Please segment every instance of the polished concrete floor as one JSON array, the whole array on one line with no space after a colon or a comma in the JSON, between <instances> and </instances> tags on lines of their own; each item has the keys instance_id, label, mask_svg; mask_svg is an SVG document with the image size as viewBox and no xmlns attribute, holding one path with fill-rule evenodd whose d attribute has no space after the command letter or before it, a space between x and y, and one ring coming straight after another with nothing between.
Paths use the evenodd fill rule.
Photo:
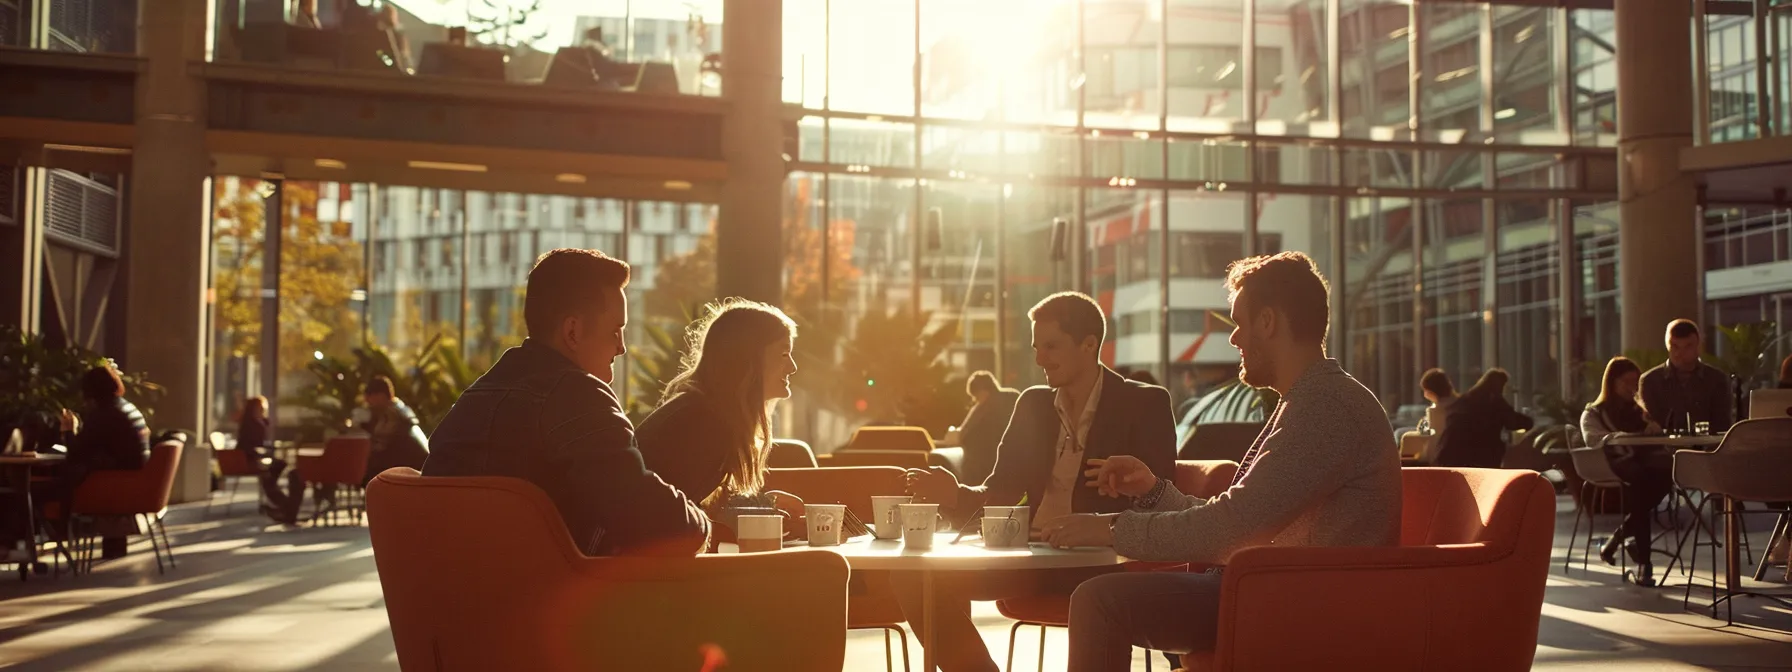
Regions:
<instances>
[{"instance_id":1,"label":"polished concrete floor","mask_svg":"<svg viewBox=\"0 0 1792 672\"><path fill-rule=\"evenodd\" d=\"M217 511L206 521L203 506L177 506L169 525L179 553L179 567L159 576L145 539L135 540L130 558L102 564L91 576L18 582L12 573L0 574L0 670L393 670L397 668L366 530L354 527L283 529L260 524L246 495L230 518ZM1624 585L1594 558L1591 570L1563 573L1559 561L1552 566L1536 659L1537 669L1682 670L1792 669L1792 609L1761 599L1740 599L1735 608L1735 626L1710 618L1708 610L1682 611L1682 588L1647 589ZM848 670L885 670L884 639L877 632L852 632L848 638ZM999 664L1007 651L1010 622L982 604L977 612L984 637ZM1037 669L1039 629L1024 627L1019 636L1014 669ZM1064 669L1065 631L1052 629L1045 637L1046 667ZM1558 549L1566 545L1571 505L1563 499L1558 524ZM1764 542L1769 519L1762 515L1753 525L1755 550ZM919 647L910 640L911 669L920 668ZM1136 656L1135 669L1144 669L1143 651ZM1153 669L1166 669L1160 656Z\"/></svg>"}]
</instances>

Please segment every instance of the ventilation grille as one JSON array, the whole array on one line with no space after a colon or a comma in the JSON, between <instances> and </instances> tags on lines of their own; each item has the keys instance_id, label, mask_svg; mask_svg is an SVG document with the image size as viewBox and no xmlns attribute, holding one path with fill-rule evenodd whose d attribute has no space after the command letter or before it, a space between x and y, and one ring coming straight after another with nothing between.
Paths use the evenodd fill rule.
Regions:
<instances>
[{"instance_id":1,"label":"ventilation grille","mask_svg":"<svg viewBox=\"0 0 1792 672\"><path fill-rule=\"evenodd\" d=\"M15 0L0 0L0 46L23 46L24 42L22 27L20 4Z\"/></svg>"},{"instance_id":2,"label":"ventilation grille","mask_svg":"<svg viewBox=\"0 0 1792 672\"><path fill-rule=\"evenodd\" d=\"M67 51L86 52L93 41L92 28L92 0L57 0L50 3L49 20L51 41L49 48L56 51Z\"/></svg>"},{"instance_id":3,"label":"ventilation grille","mask_svg":"<svg viewBox=\"0 0 1792 672\"><path fill-rule=\"evenodd\" d=\"M52 170L49 175L46 203L46 237L112 254L117 254L119 197L116 190L94 181L63 170Z\"/></svg>"}]
</instances>

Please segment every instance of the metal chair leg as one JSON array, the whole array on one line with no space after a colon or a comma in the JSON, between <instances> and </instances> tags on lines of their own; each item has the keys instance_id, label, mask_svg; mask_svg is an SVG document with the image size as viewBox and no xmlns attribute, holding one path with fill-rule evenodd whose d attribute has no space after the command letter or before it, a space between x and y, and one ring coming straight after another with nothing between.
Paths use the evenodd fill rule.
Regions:
<instances>
[{"instance_id":1,"label":"metal chair leg","mask_svg":"<svg viewBox=\"0 0 1792 672\"><path fill-rule=\"evenodd\" d=\"M155 527L155 521L147 514L138 514L144 520L147 534L152 544L152 552L154 552L158 567L158 574L164 574L166 569L159 541L156 534Z\"/></svg>"},{"instance_id":2,"label":"metal chair leg","mask_svg":"<svg viewBox=\"0 0 1792 672\"><path fill-rule=\"evenodd\" d=\"M1788 514L1782 514L1775 523L1761 560L1756 565L1754 580L1759 581L1764 580L1770 557L1782 538L1786 535L1788 522Z\"/></svg>"},{"instance_id":3,"label":"metal chair leg","mask_svg":"<svg viewBox=\"0 0 1792 672\"><path fill-rule=\"evenodd\" d=\"M891 648L890 630L886 628L883 631L883 637L886 655L886 672L893 672L893 652Z\"/></svg>"},{"instance_id":4,"label":"metal chair leg","mask_svg":"<svg viewBox=\"0 0 1792 672\"><path fill-rule=\"evenodd\" d=\"M1039 643L1039 651L1037 660L1038 666L1038 672L1043 672L1044 664L1044 658L1046 643L1047 626L1044 624L1040 624L1041 633Z\"/></svg>"},{"instance_id":5,"label":"metal chair leg","mask_svg":"<svg viewBox=\"0 0 1792 672\"><path fill-rule=\"evenodd\" d=\"M908 644L906 636L906 631L899 626L894 628L898 636L902 651L902 657L904 664L904 672L910 672L910 668L908 648Z\"/></svg>"},{"instance_id":6,"label":"metal chair leg","mask_svg":"<svg viewBox=\"0 0 1792 672\"><path fill-rule=\"evenodd\" d=\"M1008 650L1007 661L1004 667L1004 672L1012 672L1012 666L1016 643L1018 629L1026 624L1022 622L1016 622L1011 628L1009 645ZM923 642L924 647L930 644L926 642Z\"/></svg>"},{"instance_id":7,"label":"metal chair leg","mask_svg":"<svg viewBox=\"0 0 1792 672\"><path fill-rule=\"evenodd\" d=\"M178 566L176 560L171 541L165 527L165 515L157 515L154 520L155 528L160 532L162 539L162 544L168 559L169 566L173 568Z\"/></svg>"},{"instance_id":8,"label":"metal chair leg","mask_svg":"<svg viewBox=\"0 0 1792 672\"><path fill-rule=\"evenodd\" d=\"M1575 541L1578 537L1578 530L1581 518L1587 508L1584 501L1585 485L1583 481L1583 497L1578 501L1574 517L1574 523L1571 532L1570 542L1565 551L1563 570L1565 574L1570 570L1572 558L1572 552L1576 545ZM1591 535L1591 528L1588 533Z\"/></svg>"}]
</instances>

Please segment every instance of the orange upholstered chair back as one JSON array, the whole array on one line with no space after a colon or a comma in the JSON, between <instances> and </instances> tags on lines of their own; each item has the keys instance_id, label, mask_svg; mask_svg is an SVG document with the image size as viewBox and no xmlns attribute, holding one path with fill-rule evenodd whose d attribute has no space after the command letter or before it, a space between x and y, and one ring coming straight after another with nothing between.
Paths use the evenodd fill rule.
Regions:
<instances>
[{"instance_id":1,"label":"orange upholstered chair back","mask_svg":"<svg viewBox=\"0 0 1792 672\"><path fill-rule=\"evenodd\" d=\"M149 458L142 469L134 470L103 470L90 473L76 489L72 510L77 514L90 516L152 514L167 508L173 482L184 444L178 441L166 441L152 447Z\"/></svg>"},{"instance_id":2,"label":"orange upholstered chair back","mask_svg":"<svg viewBox=\"0 0 1792 672\"><path fill-rule=\"evenodd\" d=\"M371 439L365 436L337 436L329 439L321 456L313 460L308 460L301 471L306 482L355 485L361 486L366 475L371 449Z\"/></svg>"},{"instance_id":3,"label":"orange upholstered chair back","mask_svg":"<svg viewBox=\"0 0 1792 672\"><path fill-rule=\"evenodd\" d=\"M709 649L723 651L735 669L774 669L769 661L794 660L798 666L841 667L845 610L845 561L823 551L720 556L589 558L578 552L554 505L538 487L518 479L422 477L402 466L379 474L367 487L371 539L400 665L406 670L481 669L550 670L627 669L698 670ZM800 623L786 624L751 619L742 610L768 612L788 608ZM789 631L798 629L815 643L815 650L793 648ZM808 577L794 587L773 569ZM780 605L765 594L768 589L791 597Z\"/></svg>"},{"instance_id":4,"label":"orange upholstered chair back","mask_svg":"<svg viewBox=\"0 0 1792 672\"><path fill-rule=\"evenodd\" d=\"M924 469L929 466L931 451L903 450L840 450L828 455L818 456L817 465L825 467L850 467L883 466Z\"/></svg>"},{"instance_id":5,"label":"orange upholstered chair back","mask_svg":"<svg viewBox=\"0 0 1792 672\"><path fill-rule=\"evenodd\" d=\"M250 455L244 451L231 449L217 450L214 454L218 463L221 475L226 477L245 476L255 476L261 473L260 469L252 460Z\"/></svg>"},{"instance_id":6,"label":"orange upholstered chair back","mask_svg":"<svg viewBox=\"0 0 1792 672\"><path fill-rule=\"evenodd\" d=\"M1429 638L1427 664L1436 664L1435 669L1528 669L1533 657L1554 532L1555 496L1553 485L1531 470L1409 468L1403 470L1402 546L1479 545L1484 564L1452 574L1414 574L1413 581L1430 585L1430 617L1412 626L1425 629Z\"/></svg>"},{"instance_id":7,"label":"orange upholstered chair back","mask_svg":"<svg viewBox=\"0 0 1792 672\"><path fill-rule=\"evenodd\" d=\"M930 435L924 428L901 426L865 426L856 430L845 449L850 451L871 450L901 450L929 452L935 447Z\"/></svg>"},{"instance_id":8,"label":"orange upholstered chair back","mask_svg":"<svg viewBox=\"0 0 1792 672\"><path fill-rule=\"evenodd\" d=\"M1481 543L1508 548L1517 543L1528 500L1520 495L1525 488L1516 488L1517 484L1532 485L1518 470L1409 468L1402 472L1403 499L1401 545L1406 546L1430 546Z\"/></svg>"},{"instance_id":9,"label":"orange upholstered chair back","mask_svg":"<svg viewBox=\"0 0 1792 672\"><path fill-rule=\"evenodd\" d=\"M1188 496L1209 498L1217 496L1228 488L1239 467L1239 463L1223 460L1178 460L1175 464L1174 483L1179 491Z\"/></svg>"},{"instance_id":10,"label":"orange upholstered chair back","mask_svg":"<svg viewBox=\"0 0 1792 672\"><path fill-rule=\"evenodd\" d=\"M868 524L874 520L871 504L871 496L907 494L903 468L891 466L849 466L843 467L768 469L764 488L772 490L782 490L803 499L807 503L828 503L845 504L857 516Z\"/></svg>"},{"instance_id":11,"label":"orange upholstered chair back","mask_svg":"<svg viewBox=\"0 0 1792 672\"><path fill-rule=\"evenodd\" d=\"M1212 656L1186 656L1185 663L1190 670L1371 669L1424 670L1529 670L1533 661L1555 524L1555 488L1533 470L1410 468L1402 470L1403 502L1400 547L1253 547L1233 555L1224 575L1219 642ZM1290 647L1290 633L1300 633L1298 646Z\"/></svg>"}]
</instances>

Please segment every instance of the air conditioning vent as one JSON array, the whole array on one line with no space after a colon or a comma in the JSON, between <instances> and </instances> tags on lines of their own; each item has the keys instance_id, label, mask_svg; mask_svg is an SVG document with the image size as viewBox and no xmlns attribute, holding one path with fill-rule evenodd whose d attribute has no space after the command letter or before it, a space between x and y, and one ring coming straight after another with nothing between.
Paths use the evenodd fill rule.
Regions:
<instances>
[{"instance_id":1,"label":"air conditioning vent","mask_svg":"<svg viewBox=\"0 0 1792 672\"><path fill-rule=\"evenodd\" d=\"M118 254L118 228L119 198L116 190L100 183L64 170L53 170L49 172L45 205L47 238L108 254Z\"/></svg>"}]
</instances>

